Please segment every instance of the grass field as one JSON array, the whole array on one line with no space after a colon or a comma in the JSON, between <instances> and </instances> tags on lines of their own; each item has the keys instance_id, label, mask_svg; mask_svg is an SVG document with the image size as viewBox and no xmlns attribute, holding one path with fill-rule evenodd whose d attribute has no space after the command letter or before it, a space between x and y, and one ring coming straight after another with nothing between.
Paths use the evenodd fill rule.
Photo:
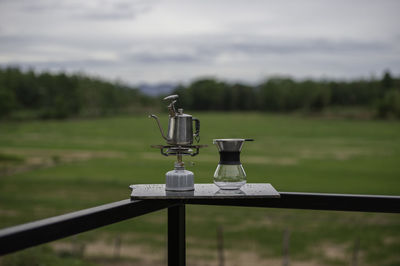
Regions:
<instances>
[{"instance_id":1,"label":"grass field","mask_svg":"<svg viewBox=\"0 0 400 266\"><path fill-rule=\"evenodd\" d=\"M0 228L18 224L123 199L129 197L128 185L135 183L164 183L164 173L172 168L174 159L161 156L158 150L149 148L151 144L163 144L154 120L137 116L86 120L9 122L0 124ZM216 148L212 144L212 138L232 138L236 137L255 138L255 142L245 143L241 157L249 182L270 182L280 191L294 191L400 195L400 123L392 121L351 120L308 118L299 116L269 115L254 113L195 113L201 121L201 143L210 145L197 156L187 160L187 168L195 173L196 183L210 183L219 158ZM281 265L282 236L285 229L290 231L290 253L291 265L351 265L354 242L359 241L358 265L400 265L400 215L384 214L202 206L187 206L188 263L192 265L216 265L216 229L221 226L224 233L226 265L267 265ZM151 265L163 265L165 260L166 212L162 211L54 242L44 247L38 247L3 257L0 265L22 265L23 261L48 260L60 265L85 265L89 262L100 265L124 265L128 262ZM115 240L121 241L120 257L115 258ZM166 114L161 118L166 127Z\"/></svg>"}]
</instances>

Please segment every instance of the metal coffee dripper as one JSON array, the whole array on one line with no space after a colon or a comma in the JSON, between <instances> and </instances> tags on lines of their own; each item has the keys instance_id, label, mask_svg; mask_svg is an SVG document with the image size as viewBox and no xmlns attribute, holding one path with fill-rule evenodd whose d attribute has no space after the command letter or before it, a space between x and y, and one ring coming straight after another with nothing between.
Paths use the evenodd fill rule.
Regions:
<instances>
[{"instance_id":1,"label":"metal coffee dripper","mask_svg":"<svg viewBox=\"0 0 400 266\"><path fill-rule=\"evenodd\" d=\"M212 144L216 144L218 150L220 155L220 161L215 171L214 176L214 183L223 190L227 190L240 189L246 182L246 174L240 161L240 153L242 149L243 145L245 141L253 141L253 139L214 139Z\"/></svg>"},{"instance_id":2,"label":"metal coffee dripper","mask_svg":"<svg viewBox=\"0 0 400 266\"><path fill-rule=\"evenodd\" d=\"M169 119L167 135L165 135L164 131L156 115L152 114L149 117L155 118L162 136L166 141L168 145L152 145L151 147L160 149L162 155L166 156L175 155L177 156L177 160L174 165L174 170L170 171L166 173L166 190L171 191L187 191L194 190L194 173L185 169L183 160L182 162L182 156L186 155L195 156L199 153L199 149L207 145L193 145L193 138L198 142L200 141L200 121L188 114L183 114L183 109L179 109L176 112L175 104L177 101L178 95L171 95L164 98L164 100L171 101L168 106L169 112ZM195 124L195 131L193 134L193 121Z\"/></svg>"}]
</instances>

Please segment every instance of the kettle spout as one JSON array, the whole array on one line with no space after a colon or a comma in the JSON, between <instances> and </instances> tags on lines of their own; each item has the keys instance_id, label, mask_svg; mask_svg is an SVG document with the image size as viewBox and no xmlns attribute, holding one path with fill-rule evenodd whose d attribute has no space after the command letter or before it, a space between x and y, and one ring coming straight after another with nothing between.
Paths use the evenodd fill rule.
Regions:
<instances>
[{"instance_id":1,"label":"kettle spout","mask_svg":"<svg viewBox=\"0 0 400 266\"><path fill-rule=\"evenodd\" d=\"M169 140L165 135L162 127L157 116L153 114L149 115L149 118L153 118L155 119L157 123L162 136L166 141L170 141Z\"/></svg>"}]
</instances>

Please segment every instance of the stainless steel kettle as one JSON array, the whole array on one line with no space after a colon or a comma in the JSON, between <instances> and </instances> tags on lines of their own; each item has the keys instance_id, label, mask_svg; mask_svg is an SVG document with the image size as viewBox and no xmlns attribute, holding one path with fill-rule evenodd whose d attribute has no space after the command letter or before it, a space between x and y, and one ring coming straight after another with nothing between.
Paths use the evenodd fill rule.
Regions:
<instances>
[{"instance_id":1,"label":"stainless steel kettle","mask_svg":"<svg viewBox=\"0 0 400 266\"><path fill-rule=\"evenodd\" d=\"M176 112L175 105L176 101L179 96L177 95L171 95L164 98L164 100L171 101L168 106L169 112L169 119L168 130L167 135L165 135L158 118L156 115L152 114L148 117L152 117L156 120L162 136L167 142L170 145L192 145L193 141L193 136L198 143L200 140L200 134L199 136L200 128L200 121L188 114L183 114L183 109L179 109ZM195 122L195 131L193 134L193 122Z\"/></svg>"}]
</instances>

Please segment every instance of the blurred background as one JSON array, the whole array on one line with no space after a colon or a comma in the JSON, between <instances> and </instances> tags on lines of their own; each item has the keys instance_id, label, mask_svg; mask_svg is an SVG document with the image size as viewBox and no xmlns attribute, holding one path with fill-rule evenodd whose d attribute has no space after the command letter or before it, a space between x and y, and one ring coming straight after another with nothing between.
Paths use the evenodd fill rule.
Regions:
<instances>
[{"instance_id":1,"label":"blurred background","mask_svg":"<svg viewBox=\"0 0 400 266\"><path fill-rule=\"evenodd\" d=\"M198 183L210 183L219 158L216 148L211 145L214 138L255 138L255 142L245 144L241 159L249 181L270 183L279 191L290 191L400 195L400 56L399 1L138 1L130 0L54 1L0 0L0 228L6 227L128 198L130 184L163 183L165 173L172 168L174 159L161 156L151 145L164 143L154 122L146 116L151 113L158 114L165 128L168 120L166 104L161 98L170 94L179 94L178 106L201 120L201 143L210 145L197 156L186 160ZM225 265L400 265L400 224L398 215L384 214L201 206L187 206L188 265L218 265L217 239L224 238ZM156 213L1 257L0 265L166 265L166 211Z\"/></svg>"}]
</instances>

